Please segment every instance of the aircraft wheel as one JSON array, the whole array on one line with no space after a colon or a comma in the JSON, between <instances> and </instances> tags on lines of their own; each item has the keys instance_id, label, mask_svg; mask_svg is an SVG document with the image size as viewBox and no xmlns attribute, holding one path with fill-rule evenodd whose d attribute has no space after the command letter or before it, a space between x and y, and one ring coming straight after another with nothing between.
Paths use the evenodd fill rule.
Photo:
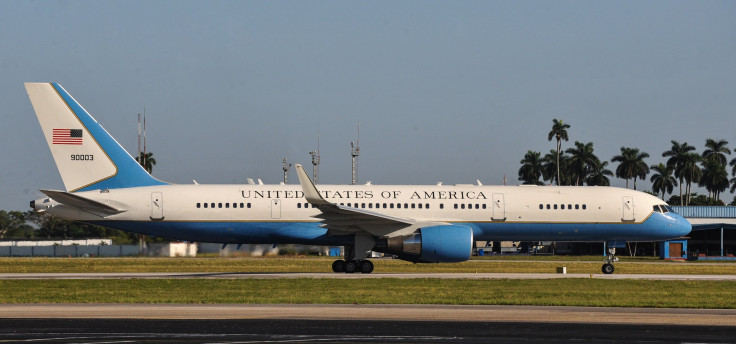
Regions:
<instances>
[{"instance_id":1,"label":"aircraft wheel","mask_svg":"<svg viewBox=\"0 0 736 344\"><path fill-rule=\"evenodd\" d=\"M369 260L362 260L359 264L359 269L361 273L370 273L373 271L374 267L373 263Z\"/></svg>"},{"instance_id":2,"label":"aircraft wheel","mask_svg":"<svg viewBox=\"0 0 736 344\"><path fill-rule=\"evenodd\" d=\"M614 270L614 266L611 264L607 263L602 266L602 272L605 274L613 274L615 269Z\"/></svg>"},{"instance_id":3,"label":"aircraft wheel","mask_svg":"<svg viewBox=\"0 0 736 344\"><path fill-rule=\"evenodd\" d=\"M335 260L332 264L332 268L333 272L338 273L340 273L345 272L346 262L343 260Z\"/></svg>"},{"instance_id":4,"label":"aircraft wheel","mask_svg":"<svg viewBox=\"0 0 736 344\"><path fill-rule=\"evenodd\" d=\"M357 261L355 260L350 260L345 263L345 272L348 273L355 273L358 269L359 265Z\"/></svg>"}]
</instances>

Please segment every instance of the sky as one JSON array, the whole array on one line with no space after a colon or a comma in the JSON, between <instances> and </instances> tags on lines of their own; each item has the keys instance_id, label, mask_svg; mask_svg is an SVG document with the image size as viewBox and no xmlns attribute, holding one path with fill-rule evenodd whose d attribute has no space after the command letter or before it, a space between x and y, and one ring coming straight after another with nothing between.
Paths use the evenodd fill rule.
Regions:
<instances>
[{"instance_id":1,"label":"sky","mask_svg":"<svg viewBox=\"0 0 736 344\"><path fill-rule=\"evenodd\" d=\"M626 145L649 153L648 165L666 161L661 155L676 140L694 145L702 153L706 138L725 139L736 148L736 1L58 1L7 1L0 1L0 117L3 129L0 141L0 210L27 210L29 201L42 196L38 189L64 189L22 82L59 82L134 156L137 149L137 115L145 109L147 116L147 148L157 160L153 176L174 183L245 183L247 178L261 178L266 184L283 181L282 159L302 164L311 172L309 151L315 150L320 137L319 182L327 185L351 183L350 141L356 141L360 124L359 182L379 184L456 184L481 182L485 184L518 184L519 162L529 149L546 153L557 144L546 139L554 117L570 124L569 142L563 142L563 150L574 146L574 141L593 142L596 156L608 161ZM637 183L640 190L652 189L648 181ZM612 178L612 186L625 186L623 179ZM289 182L296 182L296 172L292 169Z\"/></svg>"}]
</instances>

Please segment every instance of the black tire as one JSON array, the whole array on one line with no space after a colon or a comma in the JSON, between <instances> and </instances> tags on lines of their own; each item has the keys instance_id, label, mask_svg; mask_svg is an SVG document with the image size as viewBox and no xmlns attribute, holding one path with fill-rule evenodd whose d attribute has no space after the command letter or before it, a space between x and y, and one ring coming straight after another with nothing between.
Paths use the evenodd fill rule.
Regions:
<instances>
[{"instance_id":1,"label":"black tire","mask_svg":"<svg viewBox=\"0 0 736 344\"><path fill-rule=\"evenodd\" d=\"M333 272L338 273L340 273L345 272L346 262L343 260L335 260L332 265L332 268Z\"/></svg>"},{"instance_id":2,"label":"black tire","mask_svg":"<svg viewBox=\"0 0 736 344\"><path fill-rule=\"evenodd\" d=\"M602 266L602 272L605 274L613 274L615 269L614 270L614 266L611 264L607 263Z\"/></svg>"},{"instance_id":3,"label":"black tire","mask_svg":"<svg viewBox=\"0 0 736 344\"><path fill-rule=\"evenodd\" d=\"M355 260L350 260L345 263L345 272L348 273L355 273L358 269L359 265L357 261Z\"/></svg>"},{"instance_id":4,"label":"black tire","mask_svg":"<svg viewBox=\"0 0 736 344\"><path fill-rule=\"evenodd\" d=\"M369 260L362 260L359 264L359 271L362 273L370 273L373 271L374 267L373 263Z\"/></svg>"}]
</instances>

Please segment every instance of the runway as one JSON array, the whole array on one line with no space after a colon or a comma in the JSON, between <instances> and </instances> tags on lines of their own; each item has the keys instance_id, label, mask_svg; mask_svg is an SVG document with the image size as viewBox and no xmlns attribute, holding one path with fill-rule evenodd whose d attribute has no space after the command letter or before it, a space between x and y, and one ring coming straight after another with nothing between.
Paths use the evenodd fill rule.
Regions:
<instances>
[{"instance_id":1,"label":"runway","mask_svg":"<svg viewBox=\"0 0 736 344\"><path fill-rule=\"evenodd\" d=\"M728 275L696 275L674 274L563 274L545 273L374 273L370 274L322 273L197 273L175 272L154 272L152 273L0 273L0 280L29 279L286 279L309 278L350 279L374 279L378 278L413 279L549 279L572 278L589 278L613 280L629 279L642 280L721 281L736 281L736 274Z\"/></svg>"},{"instance_id":2,"label":"runway","mask_svg":"<svg viewBox=\"0 0 736 344\"><path fill-rule=\"evenodd\" d=\"M543 343L597 342L628 343L685 342L712 343L733 342L733 335L736 331L736 310L652 309L575 307L402 305L167 305L148 304L18 304L0 306L0 342L89 343L330 343L508 343L512 342Z\"/></svg>"}]
</instances>

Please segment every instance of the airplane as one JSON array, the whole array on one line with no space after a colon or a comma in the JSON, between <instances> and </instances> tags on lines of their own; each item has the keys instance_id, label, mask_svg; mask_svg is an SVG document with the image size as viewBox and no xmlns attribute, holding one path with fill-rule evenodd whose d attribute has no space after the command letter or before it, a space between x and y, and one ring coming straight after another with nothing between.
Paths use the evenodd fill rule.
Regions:
<instances>
[{"instance_id":1,"label":"airplane","mask_svg":"<svg viewBox=\"0 0 736 344\"><path fill-rule=\"evenodd\" d=\"M295 165L300 185L272 185L251 183L238 185L173 184L156 179L143 169L121 145L58 83L26 83L25 87L57 166L66 190L41 190L47 197L29 202L34 210L63 218L146 235L193 242L209 242L226 244L300 244L344 247L344 258L332 262L333 272L371 273L375 266L368 258L371 251L394 255L399 259L416 263L464 262L470 258L474 241L567 241L588 242L659 241L686 236L691 230L691 224L657 197L642 192L614 187L572 186L397 185L315 185L300 164ZM614 272L615 251L608 250L601 272L609 274Z\"/></svg>"}]
</instances>

